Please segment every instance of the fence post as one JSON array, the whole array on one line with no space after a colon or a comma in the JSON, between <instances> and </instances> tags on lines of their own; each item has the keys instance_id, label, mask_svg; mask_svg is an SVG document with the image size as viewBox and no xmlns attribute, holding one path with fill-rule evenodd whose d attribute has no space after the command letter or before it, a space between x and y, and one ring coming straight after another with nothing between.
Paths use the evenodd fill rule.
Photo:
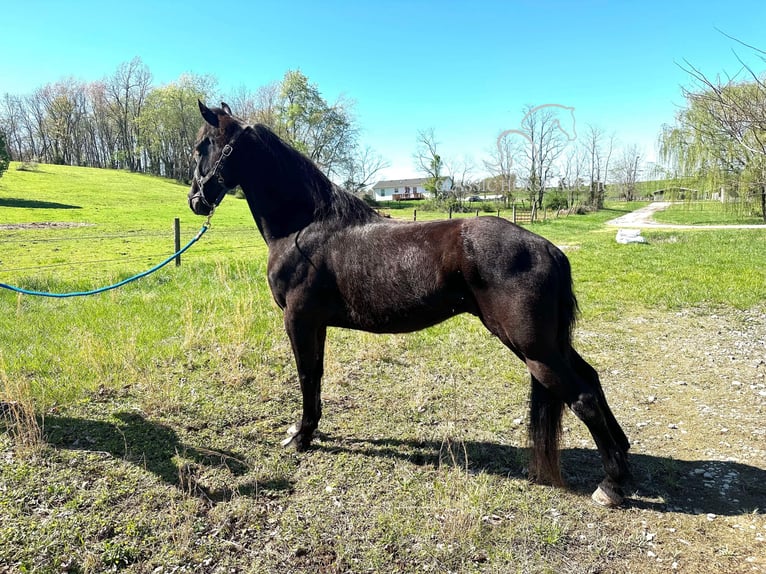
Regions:
<instances>
[{"instance_id":1,"label":"fence post","mask_svg":"<svg viewBox=\"0 0 766 574\"><path fill-rule=\"evenodd\" d=\"M413 221L417 221L417 209L414 209L413 212Z\"/></svg>"},{"instance_id":2,"label":"fence post","mask_svg":"<svg viewBox=\"0 0 766 574\"><path fill-rule=\"evenodd\" d=\"M449 219L452 219L452 206L450 206L449 209Z\"/></svg>"},{"instance_id":3,"label":"fence post","mask_svg":"<svg viewBox=\"0 0 766 574\"><path fill-rule=\"evenodd\" d=\"M515 202L512 207L512 221L515 225L517 221L516 214L516 207Z\"/></svg>"},{"instance_id":4,"label":"fence post","mask_svg":"<svg viewBox=\"0 0 766 574\"><path fill-rule=\"evenodd\" d=\"M175 252L180 251L181 244L180 237L180 220L177 216L174 220L174 238ZM175 258L175 265L176 267L181 265L181 257L179 253Z\"/></svg>"}]
</instances>

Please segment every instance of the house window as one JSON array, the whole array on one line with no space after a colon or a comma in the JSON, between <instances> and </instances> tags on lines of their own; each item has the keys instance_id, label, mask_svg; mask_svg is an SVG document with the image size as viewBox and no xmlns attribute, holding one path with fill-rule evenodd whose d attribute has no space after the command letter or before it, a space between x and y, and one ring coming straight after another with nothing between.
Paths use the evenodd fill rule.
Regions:
<instances>
[{"instance_id":1,"label":"house window","mask_svg":"<svg viewBox=\"0 0 766 574\"><path fill-rule=\"evenodd\" d=\"M382 189L378 190L379 197L380 196L384 196L385 192L384 194L385 190L383 189Z\"/></svg>"},{"instance_id":2,"label":"house window","mask_svg":"<svg viewBox=\"0 0 766 574\"><path fill-rule=\"evenodd\" d=\"M398 188L394 188L393 193L398 193L399 191L399 189Z\"/></svg>"},{"instance_id":3,"label":"house window","mask_svg":"<svg viewBox=\"0 0 766 574\"><path fill-rule=\"evenodd\" d=\"M406 186L408 187L405 187L405 193L409 194L410 192L410 187Z\"/></svg>"}]
</instances>

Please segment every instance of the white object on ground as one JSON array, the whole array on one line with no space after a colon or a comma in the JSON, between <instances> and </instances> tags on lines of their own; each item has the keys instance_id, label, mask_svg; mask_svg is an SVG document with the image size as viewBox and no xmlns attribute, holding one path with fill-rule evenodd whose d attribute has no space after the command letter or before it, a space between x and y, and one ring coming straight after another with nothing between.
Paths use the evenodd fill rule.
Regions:
<instances>
[{"instance_id":1,"label":"white object on ground","mask_svg":"<svg viewBox=\"0 0 766 574\"><path fill-rule=\"evenodd\" d=\"M639 243L647 243L646 239L641 235L641 230L635 229L618 229L616 237L616 242L620 244Z\"/></svg>"}]
</instances>

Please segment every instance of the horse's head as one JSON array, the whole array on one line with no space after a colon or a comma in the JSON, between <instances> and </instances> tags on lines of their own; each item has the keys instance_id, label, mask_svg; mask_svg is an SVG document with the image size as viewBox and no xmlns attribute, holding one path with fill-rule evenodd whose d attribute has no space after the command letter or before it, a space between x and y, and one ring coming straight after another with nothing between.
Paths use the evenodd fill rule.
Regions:
<instances>
[{"instance_id":1,"label":"horse's head","mask_svg":"<svg viewBox=\"0 0 766 574\"><path fill-rule=\"evenodd\" d=\"M200 129L194 151L196 163L193 180L188 196L189 205L193 212L199 215L209 215L223 199L226 193L240 184L234 168L236 144L239 136L248 128L234 116L226 103L222 103L220 108L208 108L201 101L197 103L205 121Z\"/></svg>"}]
</instances>

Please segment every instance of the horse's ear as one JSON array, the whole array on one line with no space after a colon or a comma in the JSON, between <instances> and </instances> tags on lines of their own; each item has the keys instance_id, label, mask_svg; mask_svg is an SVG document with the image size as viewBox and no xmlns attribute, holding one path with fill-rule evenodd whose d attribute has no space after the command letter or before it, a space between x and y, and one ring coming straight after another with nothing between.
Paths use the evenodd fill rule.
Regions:
<instances>
[{"instance_id":1,"label":"horse's ear","mask_svg":"<svg viewBox=\"0 0 766 574\"><path fill-rule=\"evenodd\" d=\"M216 128L220 127L219 126L219 120L217 115L211 110L207 107L198 99L198 105L202 116L208 124Z\"/></svg>"},{"instance_id":2,"label":"horse's ear","mask_svg":"<svg viewBox=\"0 0 766 574\"><path fill-rule=\"evenodd\" d=\"M221 102L221 108L229 115L233 115L233 114L230 108L227 103L223 102Z\"/></svg>"}]
</instances>

